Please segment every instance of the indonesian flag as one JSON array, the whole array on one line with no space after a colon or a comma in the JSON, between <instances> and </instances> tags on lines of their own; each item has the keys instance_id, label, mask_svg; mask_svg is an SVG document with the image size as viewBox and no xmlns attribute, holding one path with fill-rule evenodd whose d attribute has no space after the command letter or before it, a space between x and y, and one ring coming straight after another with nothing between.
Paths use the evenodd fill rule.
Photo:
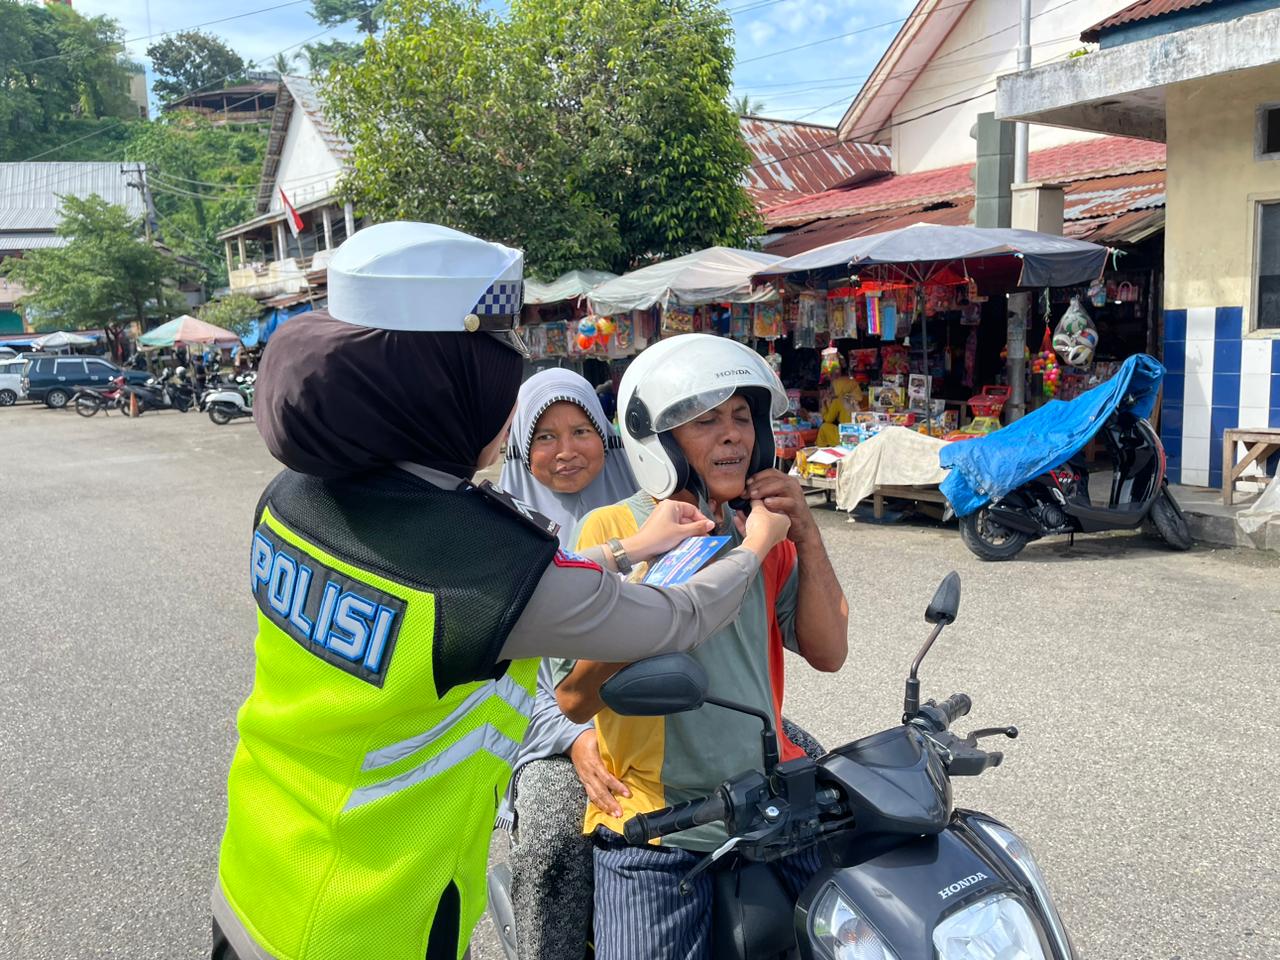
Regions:
<instances>
[{"instance_id":1,"label":"indonesian flag","mask_svg":"<svg viewBox=\"0 0 1280 960\"><path fill-rule=\"evenodd\" d=\"M286 215L286 221L293 237L297 239L304 225L302 219L289 200L283 189L284 188L280 188L280 194Z\"/></svg>"}]
</instances>

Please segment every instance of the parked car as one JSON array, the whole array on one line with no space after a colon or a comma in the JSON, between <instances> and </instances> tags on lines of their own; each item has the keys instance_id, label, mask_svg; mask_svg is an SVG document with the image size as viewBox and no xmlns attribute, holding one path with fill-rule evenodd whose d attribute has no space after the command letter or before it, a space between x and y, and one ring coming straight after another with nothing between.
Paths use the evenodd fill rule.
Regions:
<instances>
[{"instance_id":1,"label":"parked car","mask_svg":"<svg viewBox=\"0 0 1280 960\"><path fill-rule=\"evenodd\" d=\"M145 383L150 375L145 371L125 370L113 363L97 357L52 356L29 357L23 376L23 382L28 398L56 409L64 408L73 395L82 387L106 387L113 377L125 376L127 383Z\"/></svg>"},{"instance_id":2,"label":"parked car","mask_svg":"<svg viewBox=\"0 0 1280 960\"><path fill-rule=\"evenodd\" d=\"M0 358L0 407L12 405L27 395L23 386L23 373L26 363L25 359L18 357Z\"/></svg>"}]
</instances>

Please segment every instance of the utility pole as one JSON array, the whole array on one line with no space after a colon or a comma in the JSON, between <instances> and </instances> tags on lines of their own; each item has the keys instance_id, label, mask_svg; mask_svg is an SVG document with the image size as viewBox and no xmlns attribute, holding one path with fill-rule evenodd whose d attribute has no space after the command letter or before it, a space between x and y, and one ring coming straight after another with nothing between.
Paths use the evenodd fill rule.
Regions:
<instances>
[{"instance_id":1,"label":"utility pole","mask_svg":"<svg viewBox=\"0 0 1280 960\"><path fill-rule=\"evenodd\" d=\"M1031 70L1031 44L1030 40L1031 22L1031 0L1020 0L1020 37L1017 53L1018 72L1022 73ZM1028 176L1028 123L1018 122L1015 128L1015 154L1014 183L1026 183Z\"/></svg>"},{"instance_id":2,"label":"utility pole","mask_svg":"<svg viewBox=\"0 0 1280 960\"><path fill-rule=\"evenodd\" d=\"M145 165L138 163L128 167L123 166L119 169L122 175L135 177L127 182L128 186L139 191L143 199L144 211L144 231L149 244L154 243L153 231L158 234L158 218L152 195L147 182Z\"/></svg>"}]
</instances>

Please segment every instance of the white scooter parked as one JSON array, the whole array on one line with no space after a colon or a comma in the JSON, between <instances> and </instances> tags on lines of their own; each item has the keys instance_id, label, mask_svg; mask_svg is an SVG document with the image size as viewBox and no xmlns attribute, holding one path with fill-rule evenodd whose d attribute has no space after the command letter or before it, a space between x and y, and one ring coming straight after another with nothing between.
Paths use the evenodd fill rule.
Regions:
<instances>
[{"instance_id":1,"label":"white scooter parked","mask_svg":"<svg viewBox=\"0 0 1280 960\"><path fill-rule=\"evenodd\" d=\"M202 400L212 422L219 425L224 425L239 417L252 417L252 409L256 374L251 373L234 378L235 387L225 387L208 392Z\"/></svg>"}]
</instances>

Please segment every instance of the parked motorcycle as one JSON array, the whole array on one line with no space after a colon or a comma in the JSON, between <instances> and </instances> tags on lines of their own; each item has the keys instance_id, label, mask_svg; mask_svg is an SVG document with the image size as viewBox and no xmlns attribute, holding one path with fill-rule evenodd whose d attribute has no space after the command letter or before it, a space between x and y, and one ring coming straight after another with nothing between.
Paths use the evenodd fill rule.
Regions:
<instances>
[{"instance_id":1,"label":"parked motorcycle","mask_svg":"<svg viewBox=\"0 0 1280 960\"><path fill-rule=\"evenodd\" d=\"M707 672L687 654L672 654L633 663L602 686L603 702L620 715L656 716L713 706L755 716L763 726L763 765L725 781L712 795L632 818L623 827L627 841L636 845L709 822L724 822L730 839L691 869L684 882L713 871L712 955L717 960L960 960L1001 957L1020 960L1074 960L1073 947L1040 870L1023 841L1007 826L984 813L953 808L952 778L978 775L1001 763L1003 754L978 747L983 737L1019 735L1015 726L975 730L964 738L950 731L951 724L968 713L972 703L965 693L920 704L919 665L942 630L957 618L960 578L954 571L943 580L924 616L935 627L914 660L906 684L902 723L834 750L817 761L807 757L780 763L776 733L768 714L710 695ZM769 863L815 846L822 849L824 865L797 900L789 897ZM494 913L501 929L510 906L501 902Z\"/></svg>"},{"instance_id":2,"label":"parked motorcycle","mask_svg":"<svg viewBox=\"0 0 1280 960\"><path fill-rule=\"evenodd\" d=\"M252 417L254 389L256 374L251 373L235 377L233 387L224 386L207 392L201 400L213 424L224 425L239 417Z\"/></svg>"},{"instance_id":3,"label":"parked motorcycle","mask_svg":"<svg viewBox=\"0 0 1280 960\"><path fill-rule=\"evenodd\" d=\"M158 377L149 378L143 385L125 385L122 410L131 411L135 408L132 398L136 398L136 413L131 414L138 416L149 410L176 410L183 413L189 410L195 401L194 390L184 380L171 378L167 369Z\"/></svg>"},{"instance_id":4,"label":"parked motorcycle","mask_svg":"<svg viewBox=\"0 0 1280 960\"><path fill-rule=\"evenodd\" d=\"M70 402L78 414L87 418L96 415L100 410L109 413L110 409L120 409L123 400L125 377L113 377L106 388L83 387L74 394Z\"/></svg>"},{"instance_id":5,"label":"parked motorcycle","mask_svg":"<svg viewBox=\"0 0 1280 960\"><path fill-rule=\"evenodd\" d=\"M1111 486L1106 503L1094 503L1090 491L1090 479L1084 459L1079 455L959 520L961 538L973 553L986 561L1007 560L1017 555L1028 542L1048 535L1086 533L1139 527L1148 517L1163 540L1176 550L1187 550L1193 545L1187 520L1170 492L1166 476L1166 455L1157 433L1148 422L1122 410L1108 417L1098 435L1104 442L1112 464Z\"/></svg>"}]
</instances>

